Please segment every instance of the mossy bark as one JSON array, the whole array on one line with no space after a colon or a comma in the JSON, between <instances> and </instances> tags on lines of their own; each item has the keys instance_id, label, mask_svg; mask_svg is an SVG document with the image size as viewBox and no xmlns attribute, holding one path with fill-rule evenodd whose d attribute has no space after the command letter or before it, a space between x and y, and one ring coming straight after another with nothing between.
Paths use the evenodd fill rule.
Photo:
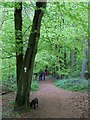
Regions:
<instances>
[{"instance_id":1,"label":"mossy bark","mask_svg":"<svg viewBox=\"0 0 90 120\"><path fill-rule=\"evenodd\" d=\"M26 51L25 57L24 59L22 68L18 83L17 87L17 91L15 105L15 110L24 109L28 109L29 107L29 95L31 87L32 75L34 66L35 54L36 56L38 42L40 35L40 31L41 21L43 16L43 12L41 8L44 7L42 8L46 8L46 2L36 2L36 5L37 9L35 11L33 21L32 28L30 34L28 45L28 47Z\"/></svg>"}]
</instances>

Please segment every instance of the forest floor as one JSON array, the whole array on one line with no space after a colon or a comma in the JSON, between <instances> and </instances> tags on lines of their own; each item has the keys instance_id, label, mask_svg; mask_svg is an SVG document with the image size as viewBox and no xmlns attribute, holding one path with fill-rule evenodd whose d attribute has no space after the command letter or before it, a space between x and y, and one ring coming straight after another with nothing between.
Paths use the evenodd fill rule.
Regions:
<instances>
[{"instance_id":1,"label":"forest floor","mask_svg":"<svg viewBox=\"0 0 90 120\"><path fill-rule=\"evenodd\" d=\"M88 103L89 99L88 97L88 93L74 92L69 91L62 89L59 88L53 85L53 83L54 79L50 78L47 78L46 81L40 81L39 84L39 89L40 90L31 92L31 96L30 99L36 98L37 97L39 101L39 105L35 110L33 109L25 113L20 116L18 114L13 117L22 118L87 118L89 117L88 112ZM15 98L15 93L9 93L5 95L4 94L2 99L3 111L3 117L12 117L14 116L9 114L12 113L13 113L13 102Z\"/></svg>"}]
</instances>

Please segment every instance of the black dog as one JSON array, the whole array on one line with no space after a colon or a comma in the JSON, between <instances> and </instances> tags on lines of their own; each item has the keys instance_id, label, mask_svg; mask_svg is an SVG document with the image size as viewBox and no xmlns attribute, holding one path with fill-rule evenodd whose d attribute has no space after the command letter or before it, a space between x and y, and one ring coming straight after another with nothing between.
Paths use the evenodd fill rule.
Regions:
<instances>
[{"instance_id":1,"label":"black dog","mask_svg":"<svg viewBox=\"0 0 90 120\"><path fill-rule=\"evenodd\" d=\"M34 99L30 102L31 109L32 108L36 109L34 108L36 108L36 104L38 108L38 99L36 98Z\"/></svg>"}]
</instances>

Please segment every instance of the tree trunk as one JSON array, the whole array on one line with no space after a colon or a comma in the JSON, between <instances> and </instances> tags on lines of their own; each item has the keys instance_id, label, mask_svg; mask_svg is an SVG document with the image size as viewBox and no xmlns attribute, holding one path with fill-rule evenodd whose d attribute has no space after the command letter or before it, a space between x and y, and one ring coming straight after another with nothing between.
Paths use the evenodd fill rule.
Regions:
<instances>
[{"instance_id":1,"label":"tree trunk","mask_svg":"<svg viewBox=\"0 0 90 120\"><path fill-rule=\"evenodd\" d=\"M29 95L31 87L32 76L34 65L35 56L37 51L37 47L40 34L40 30L41 22L43 14L43 13L42 9L39 8L43 7L41 8L46 8L46 2L36 2L36 4L37 10L36 8L35 13L34 15L32 27L30 35L28 44L28 48L27 48L24 60L23 65L20 76L18 83L17 90L17 92L15 104L15 110L20 109L28 109L29 105Z\"/></svg>"},{"instance_id":2,"label":"tree trunk","mask_svg":"<svg viewBox=\"0 0 90 120\"><path fill-rule=\"evenodd\" d=\"M87 41L85 39L84 42L84 46L83 51L82 55L83 53L82 64L81 77L84 77L85 72L86 68L86 54L87 50L86 45Z\"/></svg>"},{"instance_id":3,"label":"tree trunk","mask_svg":"<svg viewBox=\"0 0 90 120\"><path fill-rule=\"evenodd\" d=\"M64 66L65 70L67 66L67 61L66 60L67 56L66 52L66 48L64 48Z\"/></svg>"},{"instance_id":4,"label":"tree trunk","mask_svg":"<svg viewBox=\"0 0 90 120\"><path fill-rule=\"evenodd\" d=\"M75 64L75 51L74 47L71 51L71 66L72 68Z\"/></svg>"},{"instance_id":5,"label":"tree trunk","mask_svg":"<svg viewBox=\"0 0 90 120\"><path fill-rule=\"evenodd\" d=\"M90 2L88 2L88 76L90 79Z\"/></svg>"},{"instance_id":6,"label":"tree trunk","mask_svg":"<svg viewBox=\"0 0 90 120\"><path fill-rule=\"evenodd\" d=\"M16 75L17 81L17 85L18 83L19 77L20 75L23 62L23 46L22 33L22 2L16 4L19 5L19 9L18 7L15 7L14 17L15 27L15 32L16 46L16 73L17 77Z\"/></svg>"},{"instance_id":7,"label":"tree trunk","mask_svg":"<svg viewBox=\"0 0 90 120\"><path fill-rule=\"evenodd\" d=\"M88 40L88 78L90 78L90 37Z\"/></svg>"}]
</instances>

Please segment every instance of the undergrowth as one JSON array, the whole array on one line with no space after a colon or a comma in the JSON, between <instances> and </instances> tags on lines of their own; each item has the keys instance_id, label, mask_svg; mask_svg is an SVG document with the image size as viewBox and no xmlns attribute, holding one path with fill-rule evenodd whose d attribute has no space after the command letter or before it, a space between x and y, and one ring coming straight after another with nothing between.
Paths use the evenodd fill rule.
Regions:
<instances>
[{"instance_id":1,"label":"undergrowth","mask_svg":"<svg viewBox=\"0 0 90 120\"><path fill-rule=\"evenodd\" d=\"M31 91L35 91L38 90L39 85L37 81L35 80L33 80L31 86Z\"/></svg>"},{"instance_id":2,"label":"undergrowth","mask_svg":"<svg viewBox=\"0 0 90 120\"><path fill-rule=\"evenodd\" d=\"M6 80L2 81L2 88L4 92L10 91L14 91L12 92L16 91L17 85L16 84L16 80L14 79L8 79L10 80ZM31 86L31 91L36 91L38 88L38 82L35 80L33 80Z\"/></svg>"},{"instance_id":3,"label":"undergrowth","mask_svg":"<svg viewBox=\"0 0 90 120\"><path fill-rule=\"evenodd\" d=\"M60 88L67 89L65 90L78 91L85 92L89 91L90 93L90 90L88 86L88 82L89 80L78 78L72 78L68 79L56 80L54 84Z\"/></svg>"}]
</instances>

